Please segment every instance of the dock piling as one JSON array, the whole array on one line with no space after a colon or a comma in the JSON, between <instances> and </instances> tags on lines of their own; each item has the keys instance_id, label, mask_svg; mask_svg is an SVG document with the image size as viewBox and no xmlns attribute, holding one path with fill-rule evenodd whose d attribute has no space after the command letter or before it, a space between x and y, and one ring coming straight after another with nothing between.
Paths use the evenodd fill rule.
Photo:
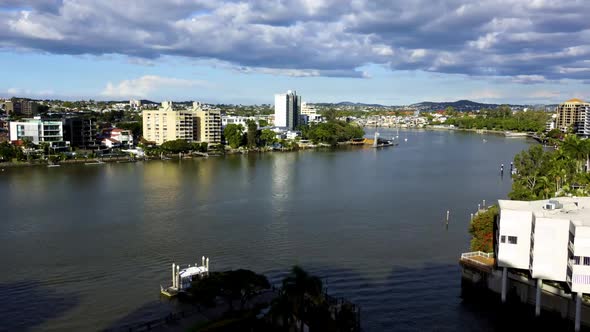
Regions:
<instances>
[{"instance_id":1,"label":"dock piling","mask_svg":"<svg viewBox=\"0 0 590 332\"><path fill-rule=\"evenodd\" d=\"M542 279L538 278L540 279L537 279L536 296L535 307L535 316L538 317L540 316L541 306L542 287L543 283Z\"/></svg>"}]
</instances>

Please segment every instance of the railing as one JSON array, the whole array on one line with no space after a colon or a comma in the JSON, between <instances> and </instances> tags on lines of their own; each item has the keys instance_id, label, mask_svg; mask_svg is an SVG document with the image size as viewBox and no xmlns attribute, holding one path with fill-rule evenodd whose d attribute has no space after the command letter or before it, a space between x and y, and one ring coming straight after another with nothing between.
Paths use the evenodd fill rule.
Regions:
<instances>
[{"instance_id":1,"label":"railing","mask_svg":"<svg viewBox=\"0 0 590 332\"><path fill-rule=\"evenodd\" d=\"M463 253L461 255L461 260L466 260L473 263L485 266L488 266L489 264L484 263L471 257L484 257L489 259L493 259L494 257L494 253L487 253L480 251L475 251L477 252L473 252Z\"/></svg>"}]
</instances>

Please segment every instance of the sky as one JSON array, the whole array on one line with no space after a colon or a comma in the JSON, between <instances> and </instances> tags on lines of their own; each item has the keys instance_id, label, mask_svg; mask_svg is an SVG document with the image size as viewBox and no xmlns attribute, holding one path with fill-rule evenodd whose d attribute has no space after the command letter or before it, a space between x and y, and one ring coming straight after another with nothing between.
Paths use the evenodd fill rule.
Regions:
<instances>
[{"instance_id":1,"label":"sky","mask_svg":"<svg viewBox=\"0 0 590 332\"><path fill-rule=\"evenodd\" d=\"M452 101L462 99L494 103L535 104L557 103L572 98L590 99L590 1L577 0L252 0L0 0L0 97L16 96L47 99L67 99L126 100L130 99L171 100L196 100L208 103L273 104L273 94L295 89L307 102L334 102L347 101L393 105L405 105L423 101Z\"/></svg>"}]
</instances>

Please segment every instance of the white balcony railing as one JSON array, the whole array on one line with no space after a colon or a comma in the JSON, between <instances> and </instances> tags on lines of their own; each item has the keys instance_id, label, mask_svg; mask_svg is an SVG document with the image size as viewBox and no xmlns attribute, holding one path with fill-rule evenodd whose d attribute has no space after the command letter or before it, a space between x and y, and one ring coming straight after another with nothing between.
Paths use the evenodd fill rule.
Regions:
<instances>
[{"instance_id":1,"label":"white balcony railing","mask_svg":"<svg viewBox=\"0 0 590 332\"><path fill-rule=\"evenodd\" d=\"M490 264L485 263L480 260L476 259L476 257L481 257L489 259L494 259L494 253L487 253L479 251L475 252L462 253L461 256L461 260L465 260L477 264L485 266L489 266Z\"/></svg>"}]
</instances>

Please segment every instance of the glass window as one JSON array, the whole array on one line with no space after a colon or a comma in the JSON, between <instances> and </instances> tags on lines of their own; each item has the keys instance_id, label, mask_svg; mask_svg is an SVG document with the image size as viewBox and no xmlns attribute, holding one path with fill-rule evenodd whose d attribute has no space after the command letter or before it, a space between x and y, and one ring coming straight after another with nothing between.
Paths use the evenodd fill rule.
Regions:
<instances>
[{"instance_id":1,"label":"glass window","mask_svg":"<svg viewBox=\"0 0 590 332\"><path fill-rule=\"evenodd\" d=\"M579 265L580 263L580 256L574 256L574 263L575 265Z\"/></svg>"},{"instance_id":2,"label":"glass window","mask_svg":"<svg viewBox=\"0 0 590 332\"><path fill-rule=\"evenodd\" d=\"M590 257L584 257L583 261L583 265L590 266Z\"/></svg>"},{"instance_id":3,"label":"glass window","mask_svg":"<svg viewBox=\"0 0 590 332\"><path fill-rule=\"evenodd\" d=\"M515 236L508 236L508 243L513 244L517 244L517 237Z\"/></svg>"},{"instance_id":4,"label":"glass window","mask_svg":"<svg viewBox=\"0 0 590 332\"><path fill-rule=\"evenodd\" d=\"M501 237L501 243L505 243L506 241L506 237L507 236L503 235Z\"/></svg>"}]
</instances>

